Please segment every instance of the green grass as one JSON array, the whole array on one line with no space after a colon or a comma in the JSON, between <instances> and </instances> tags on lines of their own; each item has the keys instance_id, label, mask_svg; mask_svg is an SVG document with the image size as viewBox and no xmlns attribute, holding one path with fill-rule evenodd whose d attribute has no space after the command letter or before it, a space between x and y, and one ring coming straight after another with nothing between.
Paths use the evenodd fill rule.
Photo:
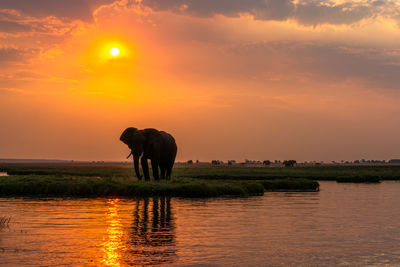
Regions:
<instances>
[{"instance_id":1,"label":"green grass","mask_svg":"<svg viewBox=\"0 0 400 267\"><path fill-rule=\"evenodd\" d=\"M219 180L223 179L236 180L264 180L273 179L302 178L316 180L337 180L339 177L351 179L357 178L362 179L366 177L377 178L380 180L400 180L400 166L387 165L377 166L357 165L359 166L318 166L283 168L269 167L257 167L253 168L239 167L208 167L199 168L194 165L183 168L174 168L173 173L173 177L182 178L192 178L212 180ZM0 171L5 171L12 175L56 175L61 176L65 175L78 176L84 176L114 178L134 178L133 168L133 164L82 164L72 163L68 164L64 163L47 163L43 164L0 164Z\"/></svg>"},{"instance_id":2,"label":"green grass","mask_svg":"<svg viewBox=\"0 0 400 267\"><path fill-rule=\"evenodd\" d=\"M266 191L318 191L319 189L319 183L316 181L305 179L299 178L301 179L286 179L268 180L264 180L260 181Z\"/></svg>"},{"instance_id":3,"label":"green grass","mask_svg":"<svg viewBox=\"0 0 400 267\"><path fill-rule=\"evenodd\" d=\"M0 164L0 171L6 172L10 175L46 175L71 176L112 177L133 177L133 165L127 165L119 164L121 165L107 164L80 164L50 163L21 164L18 163L11 163L7 164Z\"/></svg>"},{"instance_id":4,"label":"green grass","mask_svg":"<svg viewBox=\"0 0 400 267\"><path fill-rule=\"evenodd\" d=\"M232 179L260 180L294 178L302 178L316 180L330 180L335 181L340 177L344 177L349 179L369 177L370 178L376 178L380 180L400 180L400 166L367 166L321 166L303 167L281 168L274 167L238 168L206 168L202 169L198 168L184 168L175 170L176 175L181 175L187 177L206 179L223 179L228 176Z\"/></svg>"},{"instance_id":5,"label":"green grass","mask_svg":"<svg viewBox=\"0 0 400 267\"><path fill-rule=\"evenodd\" d=\"M104 164L100 165L52 164L12 164L0 166L2 171L7 171L9 176L0 177L0 196L10 195L33 196L75 196L79 197L116 196L134 197L139 196L158 196L197 197L238 196L262 195L264 191L316 191L320 188L317 182L305 179L272 179L263 177L259 170L255 169L254 175L250 175L253 169L240 170L238 175L238 169L224 169L224 173L217 169L208 168L200 169L174 169L174 178L170 181L151 182L139 181L131 175L133 171L130 165L117 166ZM217 171L217 176L211 177L213 171ZM244 170L247 176L243 176Z\"/></svg>"},{"instance_id":6,"label":"green grass","mask_svg":"<svg viewBox=\"0 0 400 267\"><path fill-rule=\"evenodd\" d=\"M184 197L205 197L258 195L266 191L315 191L319 190L319 184L314 180L334 180L339 182L376 183L382 180L400 180L400 166L322 166L283 168L259 167L202 167L190 166L173 168L173 181L149 182L137 181L134 175L132 164L111 164L47 163L45 164L0 164L0 171L6 171L10 176L0 177L0 195L17 195L74 196L151 196L160 195Z\"/></svg>"},{"instance_id":7,"label":"green grass","mask_svg":"<svg viewBox=\"0 0 400 267\"><path fill-rule=\"evenodd\" d=\"M36 196L65 196L88 197L113 196L124 196L128 197L145 196L164 196L191 197L195 198L202 197L235 196L262 195L264 191L263 184L252 181L213 181L185 178L179 178L171 181L151 182L146 182L130 179L65 176L41 175L19 175L3 177L0 180L0 195L4 196L9 195Z\"/></svg>"},{"instance_id":8,"label":"green grass","mask_svg":"<svg viewBox=\"0 0 400 267\"><path fill-rule=\"evenodd\" d=\"M364 176L362 177L338 177L336 181L340 183L380 183L380 181L381 181L379 177Z\"/></svg>"}]
</instances>

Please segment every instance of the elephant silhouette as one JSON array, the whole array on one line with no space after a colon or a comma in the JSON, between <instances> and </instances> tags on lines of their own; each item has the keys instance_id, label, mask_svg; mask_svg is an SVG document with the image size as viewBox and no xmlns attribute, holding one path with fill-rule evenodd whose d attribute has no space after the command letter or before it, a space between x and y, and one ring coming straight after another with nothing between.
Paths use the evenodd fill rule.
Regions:
<instances>
[{"instance_id":1,"label":"elephant silhouette","mask_svg":"<svg viewBox=\"0 0 400 267\"><path fill-rule=\"evenodd\" d=\"M128 146L131 151L127 158L133 155L134 167L135 173L139 180L142 178L139 169L139 158L141 158L141 163L144 176L146 181L150 180L148 165L147 159L150 159L154 178L155 180L159 180L159 173L158 169L160 168L161 179L171 179L172 170L177 152L177 146L175 140L172 135L163 131L159 131L151 128L140 130L133 127L126 128L119 139Z\"/></svg>"}]
</instances>

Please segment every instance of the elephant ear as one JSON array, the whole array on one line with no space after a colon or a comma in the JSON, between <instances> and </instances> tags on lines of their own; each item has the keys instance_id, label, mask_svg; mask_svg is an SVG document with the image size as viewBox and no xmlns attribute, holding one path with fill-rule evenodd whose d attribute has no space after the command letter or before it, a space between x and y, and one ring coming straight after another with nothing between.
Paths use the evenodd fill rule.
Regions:
<instances>
[{"instance_id":1,"label":"elephant ear","mask_svg":"<svg viewBox=\"0 0 400 267\"><path fill-rule=\"evenodd\" d=\"M120 139L122 142L129 146L133 145L132 144L133 138L136 133L137 133L138 129L134 127L130 127L126 129L125 129L123 133L121 134Z\"/></svg>"}]
</instances>

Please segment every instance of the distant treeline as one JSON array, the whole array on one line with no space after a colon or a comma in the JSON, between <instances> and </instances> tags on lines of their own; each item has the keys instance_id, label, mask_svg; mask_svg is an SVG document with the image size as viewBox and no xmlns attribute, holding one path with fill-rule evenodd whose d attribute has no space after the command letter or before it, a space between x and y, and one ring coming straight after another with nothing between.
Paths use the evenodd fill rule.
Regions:
<instances>
[{"instance_id":1,"label":"distant treeline","mask_svg":"<svg viewBox=\"0 0 400 267\"><path fill-rule=\"evenodd\" d=\"M250 160L246 159L242 162L238 162L235 160L229 160L225 161L221 160L213 160L209 162L200 162L199 160L193 161L194 160L189 160L185 162L181 162L179 163L192 164L198 164L227 165L263 165L267 166L274 165L290 166L299 165L322 165L322 164L326 165L355 164L400 164L400 159L380 160L367 160L363 159L351 161L344 161L346 160L326 162L322 161L308 161L298 162L295 160L266 160L262 161L258 160Z\"/></svg>"}]
</instances>

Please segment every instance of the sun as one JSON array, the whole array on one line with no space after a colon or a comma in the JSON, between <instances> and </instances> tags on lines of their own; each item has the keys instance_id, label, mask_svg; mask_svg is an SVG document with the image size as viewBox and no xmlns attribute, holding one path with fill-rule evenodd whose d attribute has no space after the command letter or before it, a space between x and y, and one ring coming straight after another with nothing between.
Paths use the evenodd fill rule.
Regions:
<instances>
[{"instance_id":1,"label":"sun","mask_svg":"<svg viewBox=\"0 0 400 267\"><path fill-rule=\"evenodd\" d=\"M111 55L115 57L119 55L120 53L119 49L114 47L115 48L111 48L110 52L110 56Z\"/></svg>"}]
</instances>

